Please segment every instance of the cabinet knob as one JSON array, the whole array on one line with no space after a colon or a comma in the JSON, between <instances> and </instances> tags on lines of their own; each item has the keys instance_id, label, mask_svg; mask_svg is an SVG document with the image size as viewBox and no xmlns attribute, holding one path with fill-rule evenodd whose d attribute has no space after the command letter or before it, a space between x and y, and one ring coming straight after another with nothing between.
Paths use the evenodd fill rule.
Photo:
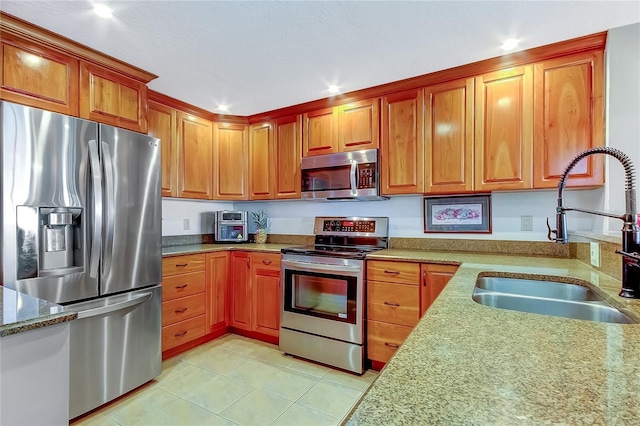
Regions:
<instances>
[{"instance_id":1,"label":"cabinet knob","mask_svg":"<svg viewBox=\"0 0 640 426\"><path fill-rule=\"evenodd\" d=\"M176 289L180 290L185 288L189 285L187 284L184 284L180 285L176 285L175 288Z\"/></svg>"},{"instance_id":2,"label":"cabinet knob","mask_svg":"<svg viewBox=\"0 0 640 426\"><path fill-rule=\"evenodd\" d=\"M398 307L401 305L398 303L392 303L385 301L383 303L388 306L394 307Z\"/></svg>"},{"instance_id":3,"label":"cabinet knob","mask_svg":"<svg viewBox=\"0 0 640 426\"><path fill-rule=\"evenodd\" d=\"M174 337L179 337L183 336L187 334L187 331L185 331L187 330L183 331L179 333L174 334Z\"/></svg>"},{"instance_id":4,"label":"cabinet knob","mask_svg":"<svg viewBox=\"0 0 640 426\"><path fill-rule=\"evenodd\" d=\"M399 346L400 345L396 344L385 342L385 346L387 346L391 348L397 349Z\"/></svg>"},{"instance_id":5,"label":"cabinet knob","mask_svg":"<svg viewBox=\"0 0 640 426\"><path fill-rule=\"evenodd\" d=\"M181 313L186 312L188 308L186 307L182 308L176 309L173 311L176 313Z\"/></svg>"}]
</instances>

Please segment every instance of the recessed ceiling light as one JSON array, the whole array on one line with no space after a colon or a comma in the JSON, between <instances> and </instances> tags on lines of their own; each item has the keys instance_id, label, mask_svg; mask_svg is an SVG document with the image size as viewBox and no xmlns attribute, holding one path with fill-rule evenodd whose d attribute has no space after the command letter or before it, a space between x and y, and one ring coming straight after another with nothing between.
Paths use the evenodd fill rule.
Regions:
<instances>
[{"instance_id":1,"label":"recessed ceiling light","mask_svg":"<svg viewBox=\"0 0 640 426\"><path fill-rule=\"evenodd\" d=\"M518 45L518 40L514 39L509 39L505 40L501 47L502 47L503 50L507 51L515 49Z\"/></svg>"},{"instance_id":2,"label":"recessed ceiling light","mask_svg":"<svg viewBox=\"0 0 640 426\"><path fill-rule=\"evenodd\" d=\"M107 6L103 4L96 4L93 9L96 14L101 17L106 18L110 18L114 15L113 14L112 10Z\"/></svg>"},{"instance_id":3,"label":"recessed ceiling light","mask_svg":"<svg viewBox=\"0 0 640 426\"><path fill-rule=\"evenodd\" d=\"M336 94L340 92L340 88L336 85L330 85L328 88L329 93Z\"/></svg>"},{"instance_id":4,"label":"recessed ceiling light","mask_svg":"<svg viewBox=\"0 0 640 426\"><path fill-rule=\"evenodd\" d=\"M219 105L217 109L220 111L225 112L227 112L229 109L230 108L226 105Z\"/></svg>"}]
</instances>

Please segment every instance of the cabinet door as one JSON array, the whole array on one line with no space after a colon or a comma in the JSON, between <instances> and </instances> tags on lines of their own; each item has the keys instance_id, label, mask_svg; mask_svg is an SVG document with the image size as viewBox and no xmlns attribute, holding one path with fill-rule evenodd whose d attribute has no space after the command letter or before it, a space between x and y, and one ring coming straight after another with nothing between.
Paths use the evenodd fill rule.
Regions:
<instances>
[{"instance_id":1,"label":"cabinet door","mask_svg":"<svg viewBox=\"0 0 640 426\"><path fill-rule=\"evenodd\" d=\"M214 152L213 156L214 168L214 184L215 190L213 196L214 199L232 200L244 200L248 199L248 170L249 164L248 141L248 126L235 124L226 124L216 123L214 126Z\"/></svg>"},{"instance_id":2,"label":"cabinet door","mask_svg":"<svg viewBox=\"0 0 640 426\"><path fill-rule=\"evenodd\" d=\"M426 111L425 116L425 193L460 193L473 191L473 158L474 100L474 82L471 78L454 81L425 88Z\"/></svg>"},{"instance_id":3,"label":"cabinet door","mask_svg":"<svg viewBox=\"0 0 640 426\"><path fill-rule=\"evenodd\" d=\"M249 200L258 200L273 199L275 170L274 164L274 148L271 123L256 125L250 126L249 135Z\"/></svg>"},{"instance_id":4,"label":"cabinet door","mask_svg":"<svg viewBox=\"0 0 640 426\"><path fill-rule=\"evenodd\" d=\"M176 132L176 111L170 107L153 101L149 101L148 118L148 135L161 139L161 171L162 175L161 188L163 197L177 197L177 168L176 143L175 130Z\"/></svg>"},{"instance_id":5,"label":"cabinet door","mask_svg":"<svg viewBox=\"0 0 640 426\"><path fill-rule=\"evenodd\" d=\"M0 98L25 105L73 116L78 116L79 108L78 100L79 74L79 65L77 60L61 53L32 43L27 43L20 39L7 34L2 34L0 78Z\"/></svg>"},{"instance_id":6,"label":"cabinet door","mask_svg":"<svg viewBox=\"0 0 640 426\"><path fill-rule=\"evenodd\" d=\"M227 274L229 258L229 253L225 251L220 252L206 253L206 272L207 282L206 291L207 307L206 311L208 330L212 330L215 327L226 327L229 321L228 308L228 293L227 289L228 279L228 274Z\"/></svg>"},{"instance_id":7,"label":"cabinet door","mask_svg":"<svg viewBox=\"0 0 640 426\"><path fill-rule=\"evenodd\" d=\"M91 120L147 134L147 86L141 82L101 67L80 61L80 117Z\"/></svg>"},{"instance_id":8,"label":"cabinet door","mask_svg":"<svg viewBox=\"0 0 640 426\"><path fill-rule=\"evenodd\" d=\"M422 274L421 299L421 311L420 316L422 316L435 300L448 283L459 267L455 265L421 264Z\"/></svg>"},{"instance_id":9,"label":"cabinet door","mask_svg":"<svg viewBox=\"0 0 640 426\"><path fill-rule=\"evenodd\" d=\"M212 142L212 122L183 112L178 112L177 118L178 124L177 141L178 153L178 197L184 198L211 199L213 191Z\"/></svg>"},{"instance_id":10,"label":"cabinet door","mask_svg":"<svg viewBox=\"0 0 640 426\"><path fill-rule=\"evenodd\" d=\"M533 125L533 93L532 66L524 66L491 73L476 77L476 93L475 190L526 189L531 188L531 172Z\"/></svg>"},{"instance_id":11,"label":"cabinet door","mask_svg":"<svg viewBox=\"0 0 640 426\"><path fill-rule=\"evenodd\" d=\"M279 323L282 294L280 282L280 254L276 255L260 253L252 253L251 258L252 302L252 331L278 337L279 335Z\"/></svg>"},{"instance_id":12,"label":"cabinet door","mask_svg":"<svg viewBox=\"0 0 640 426\"><path fill-rule=\"evenodd\" d=\"M534 73L535 90L534 95L534 184L534 188L556 188L565 168L577 154L593 147L604 145L604 76L603 53L599 51L585 53L551 60L535 64ZM567 181L567 186L589 186L602 185L604 181L604 163L602 155L588 157L577 164L573 169Z\"/></svg>"},{"instance_id":13,"label":"cabinet door","mask_svg":"<svg viewBox=\"0 0 640 426\"><path fill-rule=\"evenodd\" d=\"M382 99L382 132L380 165L381 183L381 194L386 195L423 193L424 159L423 105L424 101L424 90L411 90L387 96Z\"/></svg>"},{"instance_id":14,"label":"cabinet door","mask_svg":"<svg viewBox=\"0 0 640 426\"><path fill-rule=\"evenodd\" d=\"M337 116L335 108L326 108L303 114L303 156L309 156L326 154L338 152L338 135Z\"/></svg>"},{"instance_id":15,"label":"cabinet door","mask_svg":"<svg viewBox=\"0 0 640 426\"><path fill-rule=\"evenodd\" d=\"M230 252L230 267L231 279L229 284L230 298L230 326L244 330L251 330L251 317L250 271L249 267L250 261L249 253L245 252Z\"/></svg>"},{"instance_id":16,"label":"cabinet door","mask_svg":"<svg viewBox=\"0 0 640 426\"><path fill-rule=\"evenodd\" d=\"M292 199L301 197L301 163L302 141L302 115L297 115L281 118L276 120L274 133L275 137L275 154L276 158L275 187L275 199Z\"/></svg>"},{"instance_id":17,"label":"cabinet door","mask_svg":"<svg viewBox=\"0 0 640 426\"><path fill-rule=\"evenodd\" d=\"M379 130L379 98L346 104L338 107L338 148L340 152L378 148Z\"/></svg>"}]
</instances>

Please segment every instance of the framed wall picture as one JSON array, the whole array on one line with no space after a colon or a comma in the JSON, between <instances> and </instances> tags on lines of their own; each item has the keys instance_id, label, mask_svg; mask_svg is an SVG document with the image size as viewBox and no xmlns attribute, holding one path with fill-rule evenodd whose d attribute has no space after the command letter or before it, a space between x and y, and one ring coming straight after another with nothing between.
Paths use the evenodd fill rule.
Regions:
<instances>
[{"instance_id":1,"label":"framed wall picture","mask_svg":"<svg viewBox=\"0 0 640 426\"><path fill-rule=\"evenodd\" d=\"M429 196L424 198L424 233L491 233L491 194L481 194L479 195L451 196Z\"/></svg>"}]
</instances>

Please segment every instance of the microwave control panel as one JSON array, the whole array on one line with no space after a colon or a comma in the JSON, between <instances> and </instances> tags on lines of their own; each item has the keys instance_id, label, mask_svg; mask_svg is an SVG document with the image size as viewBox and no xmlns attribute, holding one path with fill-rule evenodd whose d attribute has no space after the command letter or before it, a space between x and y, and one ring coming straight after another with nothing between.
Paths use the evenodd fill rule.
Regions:
<instances>
[{"instance_id":1,"label":"microwave control panel","mask_svg":"<svg viewBox=\"0 0 640 426\"><path fill-rule=\"evenodd\" d=\"M365 163L361 164L358 164L357 177L358 178L357 185L357 189L367 189L376 187L376 172L375 174L376 167L376 163Z\"/></svg>"},{"instance_id":2,"label":"microwave control panel","mask_svg":"<svg viewBox=\"0 0 640 426\"><path fill-rule=\"evenodd\" d=\"M354 232L371 233L375 232L375 221L371 220L325 220L323 224L323 231L338 232Z\"/></svg>"}]
</instances>

